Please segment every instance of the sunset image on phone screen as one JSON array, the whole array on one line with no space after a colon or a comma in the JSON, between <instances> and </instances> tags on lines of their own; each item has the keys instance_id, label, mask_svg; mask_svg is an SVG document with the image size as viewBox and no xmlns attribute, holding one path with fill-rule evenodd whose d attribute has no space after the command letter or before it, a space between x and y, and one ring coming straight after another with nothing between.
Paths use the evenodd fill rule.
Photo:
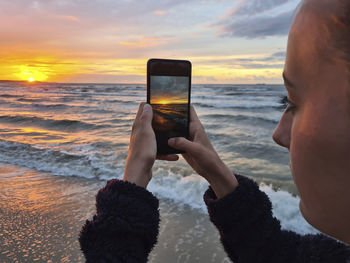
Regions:
<instances>
[{"instance_id":1,"label":"sunset image on phone screen","mask_svg":"<svg viewBox=\"0 0 350 263\"><path fill-rule=\"evenodd\" d=\"M188 77L172 76L151 76L151 96L150 102L154 111L154 115L152 124L155 131L159 133L159 136L173 137L178 136L183 136L186 134L188 119L188 103L189 81Z\"/></svg>"}]
</instances>

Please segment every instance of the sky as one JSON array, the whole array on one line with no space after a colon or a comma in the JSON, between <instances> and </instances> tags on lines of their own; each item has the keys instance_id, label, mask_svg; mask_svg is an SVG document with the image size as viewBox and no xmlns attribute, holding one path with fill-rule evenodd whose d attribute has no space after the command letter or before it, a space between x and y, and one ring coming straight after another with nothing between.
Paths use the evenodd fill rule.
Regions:
<instances>
[{"instance_id":1,"label":"sky","mask_svg":"<svg viewBox=\"0 0 350 263\"><path fill-rule=\"evenodd\" d=\"M0 80L27 80L31 78L38 81L58 82L123 83L146 83L146 63L149 58L185 59L192 61L192 82L199 84L245 84L256 83L279 84L283 83L281 76L284 64L288 32L291 24L294 11L300 0L130 0L0 0Z\"/></svg>"}]
</instances>

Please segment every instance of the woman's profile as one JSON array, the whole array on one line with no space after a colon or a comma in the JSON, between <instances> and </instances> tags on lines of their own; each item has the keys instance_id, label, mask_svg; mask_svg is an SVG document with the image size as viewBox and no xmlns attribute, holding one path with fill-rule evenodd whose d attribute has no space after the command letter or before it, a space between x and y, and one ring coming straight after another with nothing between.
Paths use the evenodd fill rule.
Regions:
<instances>
[{"instance_id":1,"label":"woman's profile","mask_svg":"<svg viewBox=\"0 0 350 263\"><path fill-rule=\"evenodd\" d=\"M288 94L288 104L272 136L275 142L289 151L291 172L300 196L300 209L305 219L324 234L304 235L281 229L280 223L272 214L271 202L254 181L242 175L235 174L223 163L210 141L193 107L191 107L190 140L183 138L171 138L168 145L187 152L182 156L194 170L208 181L211 187L203 194L210 218L219 231L225 251L233 262L350 262L350 59L350 0L306 0L301 3L289 33L287 53L283 76ZM172 161L178 160L178 155L156 156L156 143L152 125L152 109L150 105L141 103L133 125L128 155L123 180L110 180L104 188L100 190L96 198L97 215L83 226L79 240L87 262L147 262L148 255L157 241L159 222L158 199L145 189L152 178L152 167L156 159Z\"/></svg>"}]
</instances>

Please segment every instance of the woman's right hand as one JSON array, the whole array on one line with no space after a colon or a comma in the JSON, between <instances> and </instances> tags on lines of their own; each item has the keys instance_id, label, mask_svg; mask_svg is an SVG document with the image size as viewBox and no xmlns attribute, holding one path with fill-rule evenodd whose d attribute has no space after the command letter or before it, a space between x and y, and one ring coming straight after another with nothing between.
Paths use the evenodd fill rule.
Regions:
<instances>
[{"instance_id":1,"label":"woman's right hand","mask_svg":"<svg viewBox=\"0 0 350 263\"><path fill-rule=\"evenodd\" d=\"M187 152L182 155L189 165L200 175L208 181L218 198L220 198L233 191L238 185L238 181L232 172L223 162L218 155L211 143L192 105L190 107L190 120L189 131L190 129L189 137L190 141L182 137L172 138L168 140L168 145L176 149Z\"/></svg>"}]
</instances>

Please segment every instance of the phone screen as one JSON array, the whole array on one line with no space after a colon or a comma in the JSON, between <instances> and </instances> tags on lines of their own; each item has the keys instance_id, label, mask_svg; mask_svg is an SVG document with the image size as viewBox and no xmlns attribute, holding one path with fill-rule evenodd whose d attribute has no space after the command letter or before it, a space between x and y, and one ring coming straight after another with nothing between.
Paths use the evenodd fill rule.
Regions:
<instances>
[{"instance_id":1,"label":"phone screen","mask_svg":"<svg viewBox=\"0 0 350 263\"><path fill-rule=\"evenodd\" d=\"M174 137L183 137L188 138L189 128L189 116L190 82L190 76L161 75L149 74L149 88L148 93L149 102L153 109L153 115L152 126L156 136L158 154L179 153L184 153L168 146L168 139Z\"/></svg>"}]
</instances>

